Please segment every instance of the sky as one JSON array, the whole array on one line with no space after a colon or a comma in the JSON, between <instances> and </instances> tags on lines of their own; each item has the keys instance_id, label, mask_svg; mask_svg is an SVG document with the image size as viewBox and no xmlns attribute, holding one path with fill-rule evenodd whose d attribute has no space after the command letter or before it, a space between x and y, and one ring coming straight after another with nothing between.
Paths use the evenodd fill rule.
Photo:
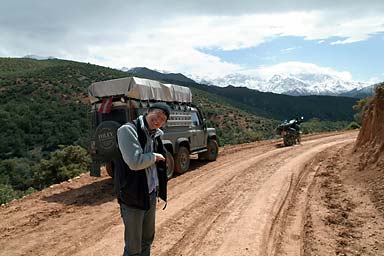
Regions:
<instances>
[{"instance_id":1,"label":"sky","mask_svg":"<svg viewBox=\"0 0 384 256\"><path fill-rule=\"evenodd\" d=\"M321 72L335 75L346 80L374 83L384 81L384 0L269 0L265 1L251 0L117 0L2 0L0 6L0 57L22 57L27 55L52 56L58 58L86 62L116 69L138 67L144 67L165 72L182 73L188 76L212 79L236 73L268 77L275 73Z\"/></svg>"}]
</instances>

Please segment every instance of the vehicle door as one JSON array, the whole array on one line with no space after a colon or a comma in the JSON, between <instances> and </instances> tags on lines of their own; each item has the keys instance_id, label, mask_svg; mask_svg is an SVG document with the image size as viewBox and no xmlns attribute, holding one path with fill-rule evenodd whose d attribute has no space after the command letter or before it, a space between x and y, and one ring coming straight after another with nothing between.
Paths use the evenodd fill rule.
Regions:
<instances>
[{"instance_id":1,"label":"vehicle door","mask_svg":"<svg viewBox=\"0 0 384 256\"><path fill-rule=\"evenodd\" d=\"M206 130L204 129L202 120L200 116L197 111L192 111L191 113L191 117L192 121L191 126L192 137L191 144L191 149L194 150L205 147L206 145Z\"/></svg>"}]
</instances>

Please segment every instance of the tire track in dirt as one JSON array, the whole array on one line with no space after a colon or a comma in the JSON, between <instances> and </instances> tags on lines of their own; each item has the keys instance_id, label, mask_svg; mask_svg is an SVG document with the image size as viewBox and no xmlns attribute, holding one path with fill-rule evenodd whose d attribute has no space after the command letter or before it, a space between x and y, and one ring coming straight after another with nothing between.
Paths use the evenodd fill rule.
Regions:
<instances>
[{"instance_id":1,"label":"tire track in dirt","mask_svg":"<svg viewBox=\"0 0 384 256\"><path fill-rule=\"evenodd\" d=\"M231 231L226 236L226 241L223 246L217 253L217 255L270 255L272 249L269 245L270 238L274 236L273 227L277 224L282 205L290 188L291 175L297 171L307 160L314 156L317 152L325 149L338 143L339 142L324 142L319 145L308 148L298 156L290 158L287 162L277 167L273 175L265 182L264 181L259 190L255 192L245 211L241 213L242 216ZM240 232L241 236L236 235Z\"/></svg>"},{"instance_id":2,"label":"tire track in dirt","mask_svg":"<svg viewBox=\"0 0 384 256\"><path fill-rule=\"evenodd\" d=\"M282 206L281 210L277 216L275 223L272 227L270 233L270 237L267 249L268 255L304 255L304 230L306 211L307 213L309 191L310 191L319 167L317 156L315 156L310 162L304 163L304 165L297 174L293 174L290 188L287 194L287 198ZM347 140L331 146L334 149L340 149L353 142L355 140ZM323 150L316 155L320 154L327 150Z\"/></svg>"}]
</instances>

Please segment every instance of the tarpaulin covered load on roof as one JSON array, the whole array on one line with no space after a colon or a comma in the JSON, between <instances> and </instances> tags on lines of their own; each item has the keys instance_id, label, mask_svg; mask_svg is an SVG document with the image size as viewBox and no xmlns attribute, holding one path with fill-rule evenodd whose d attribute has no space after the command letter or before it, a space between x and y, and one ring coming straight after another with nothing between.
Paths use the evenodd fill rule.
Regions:
<instances>
[{"instance_id":1,"label":"tarpaulin covered load on roof","mask_svg":"<svg viewBox=\"0 0 384 256\"><path fill-rule=\"evenodd\" d=\"M192 103L192 94L189 88L177 85L170 84L166 84L153 80L134 77L123 78L110 80L92 83L88 90L89 96L94 98L93 102L98 98L117 96L121 96L123 95L130 98L141 100L150 100L171 102Z\"/></svg>"}]
</instances>

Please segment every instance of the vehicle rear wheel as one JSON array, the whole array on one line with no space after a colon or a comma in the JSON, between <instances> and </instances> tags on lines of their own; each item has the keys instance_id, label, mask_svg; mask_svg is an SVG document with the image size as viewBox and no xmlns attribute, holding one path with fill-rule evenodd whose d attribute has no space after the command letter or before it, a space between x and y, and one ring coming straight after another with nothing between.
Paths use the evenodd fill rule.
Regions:
<instances>
[{"instance_id":1,"label":"vehicle rear wheel","mask_svg":"<svg viewBox=\"0 0 384 256\"><path fill-rule=\"evenodd\" d=\"M175 167L174 169L176 172L181 174L186 172L189 168L190 162L189 154L189 150L186 147L182 146L179 149L179 150L175 156L174 167Z\"/></svg>"},{"instance_id":2,"label":"vehicle rear wheel","mask_svg":"<svg viewBox=\"0 0 384 256\"><path fill-rule=\"evenodd\" d=\"M174 171L174 159L172 155L169 151L166 151L167 169L167 177L168 179L172 178Z\"/></svg>"},{"instance_id":3,"label":"vehicle rear wheel","mask_svg":"<svg viewBox=\"0 0 384 256\"><path fill-rule=\"evenodd\" d=\"M301 144L301 135L302 134L298 133L297 138L297 143L300 144Z\"/></svg>"},{"instance_id":4,"label":"vehicle rear wheel","mask_svg":"<svg viewBox=\"0 0 384 256\"><path fill-rule=\"evenodd\" d=\"M284 145L287 146L291 146L295 144L296 137L295 139L294 137L290 135L287 135L283 137Z\"/></svg>"}]
</instances>

